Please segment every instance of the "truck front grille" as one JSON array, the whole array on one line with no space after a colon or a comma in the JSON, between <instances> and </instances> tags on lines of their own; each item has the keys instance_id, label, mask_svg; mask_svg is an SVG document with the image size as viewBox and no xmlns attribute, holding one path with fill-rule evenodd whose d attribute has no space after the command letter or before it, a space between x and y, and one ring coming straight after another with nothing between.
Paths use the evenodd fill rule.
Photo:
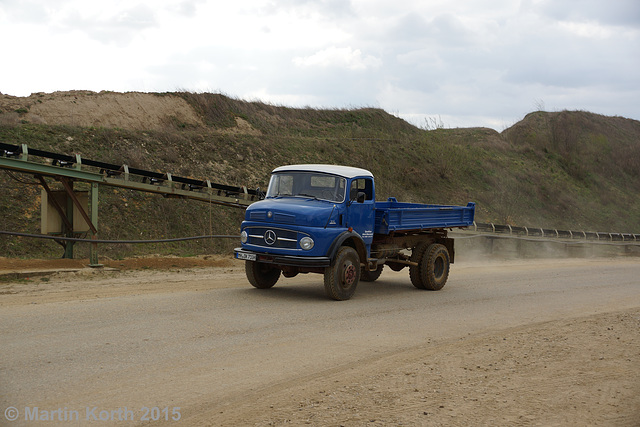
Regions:
<instances>
[{"instance_id":1,"label":"truck front grille","mask_svg":"<svg viewBox=\"0 0 640 427\"><path fill-rule=\"evenodd\" d=\"M284 229L268 227L250 227L245 230L248 235L247 243L253 245L265 247L279 248L296 249L298 248L298 232Z\"/></svg>"}]
</instances>

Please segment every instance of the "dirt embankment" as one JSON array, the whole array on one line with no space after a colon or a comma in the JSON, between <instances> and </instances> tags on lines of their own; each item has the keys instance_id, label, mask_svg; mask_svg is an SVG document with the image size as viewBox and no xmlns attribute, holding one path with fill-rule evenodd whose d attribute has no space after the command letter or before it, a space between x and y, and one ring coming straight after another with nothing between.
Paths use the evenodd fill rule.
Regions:
<instances>
[{"instance_id":1,"label":"dirt embankment","mask_svg":"<svg viewBox=\"0 0 640 427\"><path fill-rule=\"evenodd\" d=\"M1 124L10 124L25 121L39 124L118 128L144 130L159 129L172 124L183 124L193 126L202 126L203 122L190 105L181 97L171 94L155 94L135 92L121 93L110 92L68 91L69 92L36 93L26 97L17 97L0 94Z\"/></svg>"}]
</instances>

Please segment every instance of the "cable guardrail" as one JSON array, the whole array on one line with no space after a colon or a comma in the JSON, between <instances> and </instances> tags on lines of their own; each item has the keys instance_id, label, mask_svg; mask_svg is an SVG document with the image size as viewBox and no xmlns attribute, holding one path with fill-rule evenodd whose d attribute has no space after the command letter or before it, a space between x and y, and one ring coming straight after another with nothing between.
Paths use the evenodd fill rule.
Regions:
<instances>
[{"instance_id":1,"label":"cable guardrail","mask_svg":"<svg viewBox=\"0 0 640 427\"><path fill-rule=\"evenodd\" d=\"M517 239L529 241L547 241L574 244L589 243L593 244L626 245L640 245L640 234L624 233L598 232L574 231L515 226L489 223L479 223L474 221L473 225L465 229L460 229L456 232L463 233L476 232L481 234L469 236L455 236L460 239L468 239L486 236ZM10 236L79 242L107 244L132 244L165 243L205 239L239 239L240 235L207 235L160 239L132 240L119 240L76 238L60 236L7 231L0 230L0 235L10 235Z\"/></svg>"},{"instance_id":2,"label":"cable guardrail","mask_svg":"<svg viewBox=\"0 0 640 427\"><path fill-rule=\"evenodd\" d=\"M59 240L77 242L108 244L138 244L161 243L179 242L184 241L210 239L240 239L240 235L208 235L161 239L141 240L114 240L96 239L76 238L38 234L4 231L0 231L0 235L8 235L20 237L35 238L50 240Z\"/></svg>"},{"instance_id":3,"label":"cable guardrail","mask_svg":"<svg viewBox=\"0 0 640 427\"><path fill-rule=\"evenodd\" d=\"M550 241L566 243L583 243L625 245L640 245L640 234L612 232L579 231L551 229L536 227L524 227L491 223L482 223L474 221L474 224L461 232L473 232L482 233L475 236L468 236L465 238L470 238L489 235L497 237L522 239L532 241Z\"/></svg>"}]
</instances>

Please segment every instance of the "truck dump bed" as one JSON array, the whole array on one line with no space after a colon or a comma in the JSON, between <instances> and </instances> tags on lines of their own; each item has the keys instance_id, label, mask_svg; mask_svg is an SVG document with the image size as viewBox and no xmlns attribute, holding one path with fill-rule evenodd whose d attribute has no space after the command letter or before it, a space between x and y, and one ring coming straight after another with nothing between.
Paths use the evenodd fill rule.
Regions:
<instances>
[{"instance_id":1,"label":"truck dump bed","mask_svg":"<svg viewBox=\"0 0 640 427\"><path fill-rule=\"evenodd\" d=\"M431 205L427 204L405 203L398 202L393 198L389 198L387 202L375 202L375 234L389 234L393 232L397 232L443 228L465 227L474 224L475 203L471 202L466 206Z\"/></svg>"}]
</instances>

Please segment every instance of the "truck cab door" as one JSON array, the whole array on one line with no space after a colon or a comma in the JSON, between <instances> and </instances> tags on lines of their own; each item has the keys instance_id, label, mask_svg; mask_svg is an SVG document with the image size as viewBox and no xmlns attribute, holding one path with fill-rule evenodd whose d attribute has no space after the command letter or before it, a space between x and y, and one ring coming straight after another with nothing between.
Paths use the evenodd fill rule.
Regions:
<instances>
[{"instance_id":1,"label":"truck cab door","mask_svg":"<svg viewBox=\"0 0 640 427\"><path fill-rule=\"evenodd\" d=\"M348 194L350 201L347 216L347 226L353 228L363 239L367 248L367 255L369 255L374 232L375 216L374 184L372 178L359 178L352 180Z\"/></svg>"}]
</instances>

